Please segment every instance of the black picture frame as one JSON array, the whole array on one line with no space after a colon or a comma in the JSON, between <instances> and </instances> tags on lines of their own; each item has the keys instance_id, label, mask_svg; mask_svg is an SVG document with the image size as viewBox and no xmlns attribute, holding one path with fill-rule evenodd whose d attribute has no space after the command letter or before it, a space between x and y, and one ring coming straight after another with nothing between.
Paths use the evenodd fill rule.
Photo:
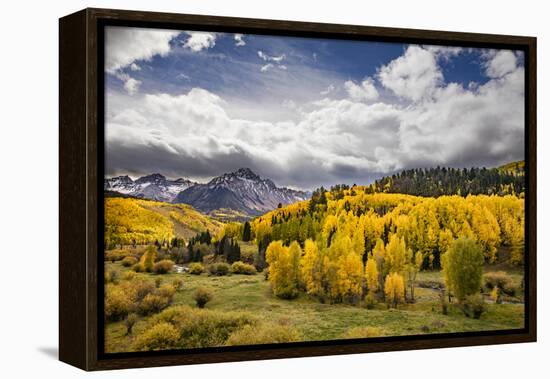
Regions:
<instances>
[{"instance_id":1,"label":"black picture frame","mask_svg":"<svg viewBox=\"0 0 550 379\"><path fill-rule=\"evenodd\" d=\"M98 370L205 363L374 352L526 342L536 342L536 87L536 37L527 37L344 25L220 17L104 9L86 9L59 19L59 120L60 136L59 161L60 177L59 182L60 242L59 261L59 360L86 370ZM526 178L525 325L525 329L464 333L373 338L368 340L339 340L324 342L309 342L275 345L263 345L133 353L104 354L103 347L103 254L99 248L103 240L103 119L104 109L103 30L106 25L131 26L294 36L491 48L523 50L525 54L525 171Z\"/></svg>"}]
</instances>

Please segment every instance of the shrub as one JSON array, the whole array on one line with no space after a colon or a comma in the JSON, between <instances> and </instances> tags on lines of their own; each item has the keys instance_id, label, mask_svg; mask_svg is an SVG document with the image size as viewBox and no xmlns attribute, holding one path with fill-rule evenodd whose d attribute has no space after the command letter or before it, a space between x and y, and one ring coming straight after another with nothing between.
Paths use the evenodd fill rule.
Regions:
<instances>
[{"instance_id":1,"label":"shrub","mask_svg":"<svg viewBox=\"0 0 550 379\"><path fill-rule=\"evenodd\" d=\"M156 274L165 274L171 271L173 271L172 270L174 266L174 262L170 260L166 259L165 259L155 263L153 267L153 272Z\"/></svg>"},{"instance_id":2,"label":"shrub","mask_svg":"<svg viewBox=\"0 0 550 379\"><path fill-rule=\"evenodd\" d=\"M147 330L136 338L133 346L135 350L140 351L162 350L176 347L179 339L179 335L177 329L172 325L168 323L159 323Z\"/></svg>"},{"instance_id":3,"label":"shrub","mask_svg":"<svg viewBox=\"0 0 550 379\"><path fill-rule=\"evenodd\" d=\"M143 272L143 266L139 263L135 263L137 264L134 264L131 268L133 271L139 273L139 272Z\"/></svg>"},{"instance_id":4,"label":"shrub","mask_svg":"<svg viewBox=\"0 0 550 379\"><path fill-rule=\"evenodd\" d=\"M258 326L246 325L242 328L237 330L230 335L225 344L229 346L242 345L251 345L277 343L281 343L296 342L301 340L301 335L295 328L285 325L266 323Z\"/></svg>"},{"instance_id":5,"label":"shrub","mask_svg":"<svg viewBox=\"0 0 550 379\"><path fill-rule=\"evenodd\" d=\"M182 279L174 279L172 282L172 286L174 287L176 291L178 291L182 289L184 284Z\"/></svg>"},{"instance_id":6,"label":"shrub","mask_svg":"<svg viewBox=\"0 0 550 379\"><path fill-rule=\"evenodd\" d=\"M165 284L163 285L162 285L158 288L157 293L161 296L168 298L171 300L175 294L176 290L174 286L170 284Z\"/></svg>"},{"instance_id":7,"label":"shrub","mask_svg":"<svg viewBox=\"0 0 550 379\"><path fill-rule=\"evenodd\" d=\"M105 301L105 316L107 320L114 321L120 320L124 318L130 312L132 305L132 300L127 292L120 286L116 286L111 284L106 286Z\"/></svg>"},{"instance_id":8,"label":"shrub","mask_svg":"<svg viewBox=\"0 0 550 379\"><path fill-rule=\"evenodd\" d=\"M189 273L195 275L199 275L203 273L204 271L204 266L200 263L196 262L189 265Z\"/></svg>"},{"instance_id":9,"label":"shrub","mask_svg":"<svg viewBox=\"0 0 550 379\"><path fill-rule=\"evenodd\" d=\"M134 292L134 297L136 302L137 301L138 302L142 300L149 294L153 293L155 290L155 284L150 281L142 280L138 280L140 281L133 281L131 284L131 288L128 290Z\"/></svg>"},{"instance_id":10,"label":"shrub","mask_svg":"<svg viewBox=\"0 0 550 379\"><path fill-rule=\"evenodd\" d=\"M162 282L162 278L158 277L154 279L155 287L158 288L159 288Z\"/></svg>"},{"instance_id":11,"label":"shrub","mask_svg":"<svg viewBox=\"0 0 550 379\"><path fill-rule=\"evenodd\" d=\"M127 250L117 249L118 250L114 250L106 251L104 254L104 260L113 262L120 261L128 255L128 251Z\"/></svg>"},{"instance_id":12,"label":"shrub","mask_svg":"<svg viewBox=\"0 0 550 379\"><path fill-rule=\"evenodd\" d=\"M231 266L231 272L235 274L250 275L254 275L257 273L256 268L252 265L244 263L240 261L235 261Z\"/></svg>"},{"instance_id":13,"label":"shrub","mask_svg":"<svg viewBox=\"0 0 550 379\"><path fill-rule=\"evenodd\" d=\"M365 298L365 305L367 309L374 309L376 305L376 300L374 294L371 292L369 292Z\"/></svg>"},{"instance_id":14,"label":"shrub","mask_svg":"<svg viewBox=\"0 0 550 379\"><path fill-rule=\"evenodd\" d=\"M242 262L250 264L254 264L254 263L256 259L256 252L249 250L243 250L241 251L241 255L240 257Z\"/></svg>"},{"instance_id":15,"label":"shrub","mask_svg":"<svg viewBox=\"0 0 550 379\"><path fill-rule=\"evenodd\" d=\"M134 279L136 277L136 273L133 271L125 271L122 276L123 280L130 281Z\"/></svg>"},{"instance_id":16,"label":"shrub","mask_svg":"<svg viewBox=\"0 0 550 379\"><path fill-rule=\"evenodd\" d=\"M209 265L208 266L208 272L212 275L220 276L224 276L228 274L230 270L230 265L224 262L220 262L218 263L213 263Z\"/></svg>"},{"instance_id":17,"label":"shrub","mask_svg":"<svg viewBox=\"0 0 550 379\"><path fill-rule=\"evenodd\" d=\"M483 313L487 311L487 308L482 295L480 294L476 294L474 295L470 295L465 298L461 305L462 310L467 317L470 317L475 319L479 319Z\"/></svg>"},{"instance_id":18,"label":"shrub","mask_svg":"<svg viewBox=\"0 0 550 379\"><path fill-rule=\"evenodd\" d=\"M119 279L120 276L118 271L114 270L110 270L105 273L105 282L108 283L118 283Z\"/></svg>"},{"instance_id":19,"label":"shrub","mask_svg":"<svg viewBox=\"0 0 550 379\"><path fill-rule=\"evenodd\" d=\"M482 282L484 256L482 248L474 239L463 237L454 241L448 250L442 257L443 268L446 286L461 303L467 296L476 294L480 291Z\"/></svg>"},{"instance_id":20,"label":"shrub","mask_svg":"<svg viewBox=\"0 0 550 379\"><path fill-rule=\"evenodd\" d=\"M144 298L138 305L138 312L143 315L147 315L159 312L165 308L170 304L170 299L166 297L162 296L158 294L147 294Z\"/></svg>"},{"instance_id":21,"label":"shrub","mask_svg":"<svg viewBox=\"0 0 550 379\"><path fill-rule=\"evenodd\" d=\"M138 320L139 319L138 315L134 313L130 313L125 320L124 323L126 327L126 334L131 336L133 327Z\"/></svg>"},{"instance_id":22,"label":"shrub","mask_svg":"<svg viewBox=\"0 0 550 379\"><path fill-rule=\"evenodd\" d=\"M196 303L198 308L204 308L205 305L211 300L213 296L211 290L208 289L203 287L198 287L195 291L193 295L193 299L194 299Z\"/></svg>"},{"instance_id":23,"label":"shrub","mask_svg":"<svg viewBox=\"0 0 550 379\"><path fill-rule=\"evenodd\" d=\"M224 345L231 334L247 325L256 325L258 320L248 313L240 312L223 312L204 309L191 308L185 305L181 305L168 308L158 314L151 317L149 321L149 325L155 325L161 323L169 323L175 327L180 333L180 338L177 347L182 348L198 348Z\"/></svg>"},{"instance_id":24,"label":"shrub","mask_svg":"<svg viewBox=\"0 0 550 379\"><path fill-rule=\"evenodd\" d=\"M502 271L495 271L493 272L489 272L483 275L484 284L487 289L491 290L495 287L504 288L504 286L511 285L512 281L510 277L506 272Z\"/></svg>"},{"instance_id":25,"label":"shrub","mask_svg":"<svg viewBox=\"0 0 550 379\"><path fill-rule=\"evenodd\" d=\"M135 257L131 256L126 256L123 260L122 258L121 264L125 267L130 267L136 264L138 261Z\"/></svg>"},{"instance_id":26,"label":"shrub","mask_svg":"<svg viewBox=\"0 0 550 379\"><path fill-rule=\"evenodd\" d=\"M484 285L487 290L492 290L496 287L504 293L514 297L516 289L510 276L506 272L502 271L497 271L495 272L489 272L484 275L483 278Z\"/></svg>"},{"instance_id":27,"label":"shrub","mask_svg":"<svg viewBox=\"0 0 550 379\"><path fill-rule=\"evenodd\" d=\"M379 337L384 335L382 328L378 327L356 327L348 330L344 333L343 338L350 339L368 338Z\"/></svg>"}]
</instances>

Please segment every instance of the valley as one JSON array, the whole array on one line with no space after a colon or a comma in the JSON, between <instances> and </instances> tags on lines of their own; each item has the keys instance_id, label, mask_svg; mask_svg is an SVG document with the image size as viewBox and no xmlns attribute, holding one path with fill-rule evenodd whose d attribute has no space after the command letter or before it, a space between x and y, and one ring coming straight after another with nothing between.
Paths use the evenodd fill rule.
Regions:
<instances>
[{"instance_id":1,"label":"valley","mask_svg":"<svg viewBox=\"0 0 550 379\"><path fill-rule=\"evenodd\" d=\"M427 191L452 190L457 177L474 174L446 170L403 173L367 186L337 185L328 190L319 188L306 198L284 204L265 201L271 209L254 217L249 214L255 207L239 208L248 201L256 205L256 198L249 196L233 209L223 196L219 204L229 206L199 211L189 204L169 203L130 197L105 197L105 280L106 348L108 352L189 348L244 344L252 344L514 329L522 328L524 321L523 269L525 209L521 185L519 165L484 173L483 180L469 180L469 188L477 188L477 194L427 196L393 193L393 189L404 185L402 178L437 177L437 187L425 187ZM212 183L212 187L247 189L254 193L256 183L271 189L270 183L249 171L237 170L235 175L224 175ZM196 193L209 192L203 185L198 185ZM182 195L193 186L177 194L174 200L190 195Z\"/></svg>"}]
</instances>

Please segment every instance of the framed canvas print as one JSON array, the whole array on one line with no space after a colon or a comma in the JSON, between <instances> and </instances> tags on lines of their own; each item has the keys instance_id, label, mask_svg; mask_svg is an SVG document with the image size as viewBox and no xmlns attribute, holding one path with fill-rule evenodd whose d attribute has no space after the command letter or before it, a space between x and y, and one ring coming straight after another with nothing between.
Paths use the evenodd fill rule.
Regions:
<instances>
[{"instance_id":1,"label":"framed canvas print","mask_svg":"<svg viewBox=\"0 0 550 379\"><path fill-rule=\"evenodd\" d=\"M60 360L84 369L92 370L536 341L536 38L97 9L87 9L60 19Z\"/></svg>"}]
</instances>

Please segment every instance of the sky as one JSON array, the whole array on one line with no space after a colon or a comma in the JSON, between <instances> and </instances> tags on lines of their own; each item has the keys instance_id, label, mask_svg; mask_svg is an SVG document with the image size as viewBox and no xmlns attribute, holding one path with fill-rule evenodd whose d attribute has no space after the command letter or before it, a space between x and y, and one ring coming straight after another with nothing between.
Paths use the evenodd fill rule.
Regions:
<instances>
[{"instance_id":1,"label":"sky","mask_svg":"<svg viewBox=\"0 0 550 379\"><path fill-rule=\"evenodd\" d=\"M309 189L341 183L367 184L380 177L403 169L440 166L457 167L492 167L524 158L524 57L521 51L497 50L358 41L119 27L108 26L105 35L105 168L107 176L128 175L135 177L156 172L171 178L187 178L201 182L245 166L280 185L298 189Z\"/></svg>"}]
</instances>

